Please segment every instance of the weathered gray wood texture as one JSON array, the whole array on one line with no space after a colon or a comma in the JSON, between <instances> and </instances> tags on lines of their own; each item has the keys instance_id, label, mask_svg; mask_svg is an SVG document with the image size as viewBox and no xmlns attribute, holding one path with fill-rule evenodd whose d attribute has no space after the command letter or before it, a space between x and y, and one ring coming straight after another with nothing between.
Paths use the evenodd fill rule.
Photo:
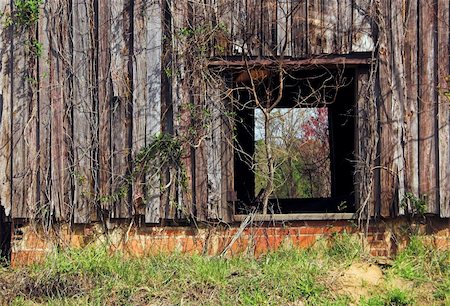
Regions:
<instances>
[{"instance_id":1,"label":"weathered gray wood texture","mask_svg":"<svg viewBox=\"0 0 450 306\"><path fill-rule=\"evenodd\" d=\"M449 73L449 2L445 0L426 1L316 0L246 0L170 1L122 0L113 1L47 0L41 7L39 21L30 27L0 22L0 204L12 218L49 218L84 224L105 218L121 219L140 216L148 223L158 223L162 219L190 218L231 221L234 180L232 140L232 124L225 116L229 102L221 80L209 80L209 86L196 82L190 68L205 63L192 57L188 37L209 29L218 29L203 54L228 61L248 55L257 60L263 57L296 59L327 54L351 54L355 52L373 52L373 64L357 70L356 170L355 179L358 206L367 208L366 213L371 216L395 216L406 212L402 204L407 192L426 199L428 212L450 218L450 152L449 101L442 93L447 90L445 78ZM169 167L145 176L136 176L133 170L135 157L162 131L185 140L181 162L184 172ZM15 9L11 1L0 0L0 8L6 17ZM210 114L209 122L199 122L195 116L199 111ZM190 133L192 124L202 125L195 138ZM31 48L34 41L40 42L40 57Z\"/></svg>"}]
</instances>

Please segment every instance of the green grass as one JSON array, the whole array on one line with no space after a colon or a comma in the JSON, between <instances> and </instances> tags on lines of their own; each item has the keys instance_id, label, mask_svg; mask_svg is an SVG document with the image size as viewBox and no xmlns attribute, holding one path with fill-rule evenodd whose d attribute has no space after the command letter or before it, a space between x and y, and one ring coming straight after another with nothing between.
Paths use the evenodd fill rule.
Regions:
<instances>
[{"instance_id":1,"label":"green grass","mask_svg":"<svg viewBox=\"0 0 450 306\"><path fill-rule=\"evenodd\" d=\"M383 294L378 294L371 297L366 300L365 298L359 303L363 306L386 306L384 305L401 306L414 305L416 302L411 292L406 291L398 288L394 288L389 290Z\"/></svg>"},{"instance_id":2,"label":"green grass","mask_svg":"<svg viewBox=\"0 0 450 306\"><path fill-rule=\"evenodd\" d=\"M49 256L44 263L17 270L6 269L0 275L0 287L7 288L0 295L3 301L17 305L29 305L35 302L51 305L139 305L146 304L171 305L284 305L301 301L307 305L347 305L352 302L352 298L339 291L336 281L342 271L355 262L371 262L370 258L363 250L358 241L347 234L334 236L331 243L319 243L316 247L306 250L284 248L257 259L249 257L224 258L177 254L164 254L142 258L126 258L121 253L110 254L106 248L87 248L80 250L64 250ZM431 282L433 290L429 295L435 305L445 305L449 300L449 253L433 251L414 239L409 247L396 258L393 265L385 271L386 281L375 288L370 296L364 296L358 303L362 305L411 305L422 300L419 291L392 287L388 282L396 278L416 282L420 286Z\"/></svg>"}]
</instances>

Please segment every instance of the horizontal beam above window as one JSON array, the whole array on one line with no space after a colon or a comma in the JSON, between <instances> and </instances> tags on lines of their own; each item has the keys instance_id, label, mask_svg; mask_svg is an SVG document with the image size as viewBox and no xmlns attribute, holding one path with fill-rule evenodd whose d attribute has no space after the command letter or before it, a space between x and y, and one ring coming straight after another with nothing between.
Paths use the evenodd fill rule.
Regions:
<instances>
[{"instance_id":1,"label":"horizontal beam above window","mask_svg":"<svg viewBox=\"0 0 450 306\"><path fill-rule=\"evenodd\" d=\"M356 215L353 213L301 213L297 214L266 214L268 215L259 214L255 215L253 221L284 221L307 220L347 220L356 219ZM241 214L243 215L235 215L233 220L240 222L248 217L248 215Z\"/></svg>"},{"instance_id":2,"label":"horizontal beam above window","mask_svg":"<svg viewBox=\"0 0 450 306\"><path fill-rule=\"evenodd\" d=\"M230 57L214 60L209 61L209 67L225 67L239 69L245 67L277 66L281 64L284 66L289 66L292 68L306 68L312 66L346 66L369 65L373 61L372 54L364 52L365 53L354 53L343 55L322 55L299 59L286 58L282 59L276 58L267 58L263 59L251 58L245 61L240 57Z\"/></svg>"}]
</instances>

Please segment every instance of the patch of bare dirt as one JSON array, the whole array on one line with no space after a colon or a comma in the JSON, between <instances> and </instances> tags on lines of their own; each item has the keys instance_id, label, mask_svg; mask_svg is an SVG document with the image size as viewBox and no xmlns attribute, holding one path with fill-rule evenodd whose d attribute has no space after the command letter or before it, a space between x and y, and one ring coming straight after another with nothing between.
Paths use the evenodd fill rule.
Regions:
<instances>
[{"instance_id":1,"label":"patch of bare dirt","mask_svg":"<svg viewBox=\"0 0 450 306\"><path fill-rule=\"evenodd\" d=\"M382 269L378 265L366 263L354 263L339 275L335 281L337 293L349 296L354 302L358 302L361 297L369 296L373 291L373 290L384 282L384 277Z\"/></svg>"}]
</instances>

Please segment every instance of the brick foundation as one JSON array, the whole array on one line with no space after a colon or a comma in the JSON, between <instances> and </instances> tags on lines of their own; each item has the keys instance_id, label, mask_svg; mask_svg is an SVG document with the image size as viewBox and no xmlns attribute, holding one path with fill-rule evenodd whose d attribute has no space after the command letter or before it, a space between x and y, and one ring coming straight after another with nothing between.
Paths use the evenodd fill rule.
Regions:
<instances>
[{"instance_id":1,"label":"brick foundation","mask_svg":"<svg viewBox=\"0 0 450 306\"><path fill-rule=\"evenodd\" d=\"M220 254L230 243L238 231L239 227L204 227L200 228L186 227L166 227L130 226L124 223L116 223L106 236L100 224L80 225L70 228L66 225L61 225L48 232L30 225L16 223L12 243L12 252L11 261L13 266L25 265L38 261L57 247L70 247L79 248L92 244L107 244L111 251L119 250L130 256L143 256L153 254L175 252L196 253L210 255ZM391 257L406 245L408 236L411 231L424 235L425 240L437 248L450 249L450 220L436 218L413 224L404 219L386 220L373 223L368 227L367 237L350 221L306 221L275 224L271 223L245 229L239 237L229 248L227 255L250 254L258 256L283 245L305 248L312 246L319 239L327 239L335 233L341 233L345 232L360 237L373 255Z\"/></svg>"}]
</instances>

